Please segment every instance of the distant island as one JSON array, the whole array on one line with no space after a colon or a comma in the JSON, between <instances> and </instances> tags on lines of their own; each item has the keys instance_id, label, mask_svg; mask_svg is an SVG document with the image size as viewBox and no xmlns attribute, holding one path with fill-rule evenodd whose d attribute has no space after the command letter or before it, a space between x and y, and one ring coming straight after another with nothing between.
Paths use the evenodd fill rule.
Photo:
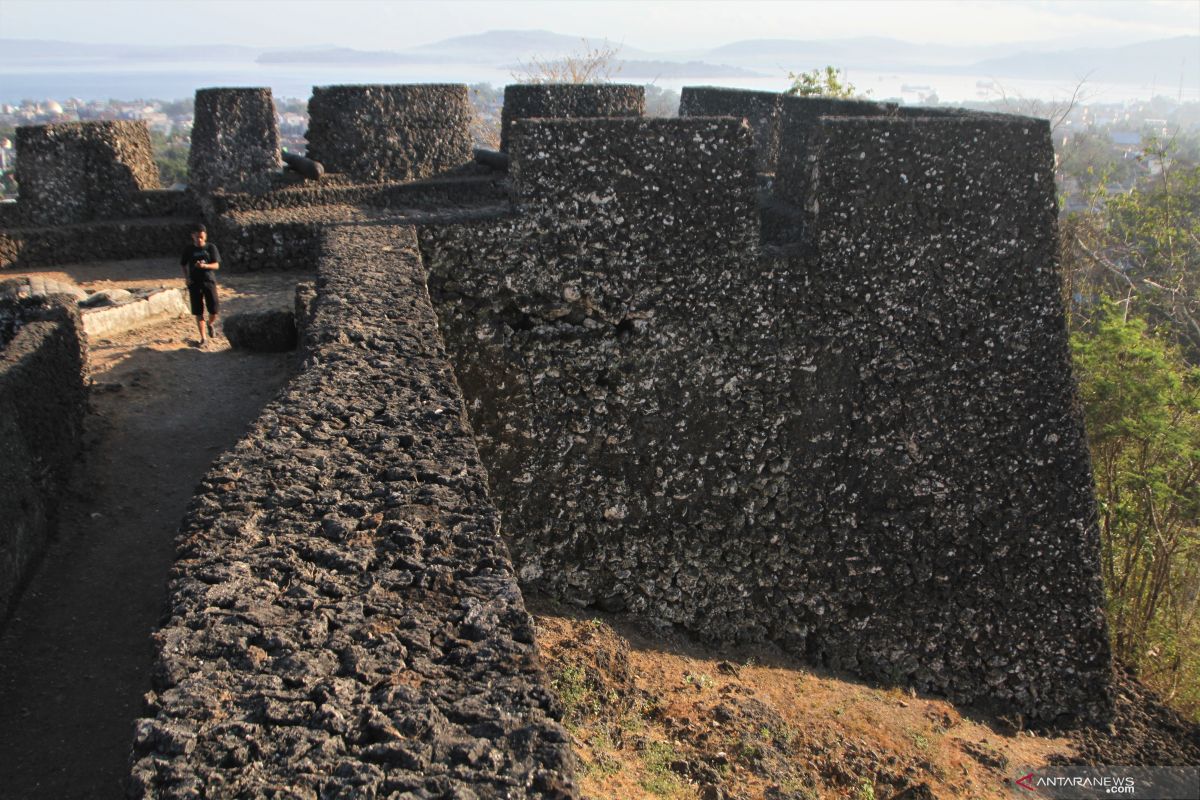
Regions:
<instances>
[{"instance_id":1,"label":"distant island","mask_svg":"<svg viewBox=\"0 0 1200 800\"><path fill-rule=\"evenodd\" d=\"M304 64L383 65L430 63L453 61L457 57L450 55L435 57L427 52L418 53L390 51L362 51L349 48L331 48L318 50L293 50L261 53L255 61L262 64ZM627 78L746 78L765 77L764 73L726 64L713 64L695 60L684 62L655 59L626 59L616 58L613 62L615 74ZM520 62L501 65L505 69L520 70Z\"/></svg>"}]
</instances>

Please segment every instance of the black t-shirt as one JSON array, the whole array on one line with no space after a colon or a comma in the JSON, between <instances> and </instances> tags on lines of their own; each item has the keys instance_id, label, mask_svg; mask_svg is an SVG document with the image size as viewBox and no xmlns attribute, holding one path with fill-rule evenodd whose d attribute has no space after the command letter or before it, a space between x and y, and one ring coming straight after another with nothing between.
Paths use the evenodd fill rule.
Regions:
<instances>
[{"instance_id":1,"label":"black t-shirt","mask_svg":"<svg viewBox=\"0 0 1200 800\"><path fill-rule=\"evenodd\" d=\"M211 263L220 263L220 255L214 243L208 243L201 247L191 245L185 248L181 256L180 265L188 267L188 283L193 284L202 282L215 283L215 271L210 269L199 269L194 266L194 262L201 261Z\"/></svg>"}]
</instances>

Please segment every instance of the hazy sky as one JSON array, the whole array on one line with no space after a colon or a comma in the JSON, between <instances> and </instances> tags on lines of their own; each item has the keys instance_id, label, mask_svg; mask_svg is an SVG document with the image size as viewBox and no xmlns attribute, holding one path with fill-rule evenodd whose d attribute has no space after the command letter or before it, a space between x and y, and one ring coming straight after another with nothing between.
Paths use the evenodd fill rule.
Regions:
<instances>
[{"instance_id":1,"label":"hazy sky","mask_svg":"<svg viewBox=\"0 0 1200 800\"><path fill-rule=\"evenodd\" d=\"M700 49L747 38L796 38L809 39L885 36L917 42L984 44L1001 42L1069 39L1075 44L1116 44L1172 36L1200 34L1200 0L1082 0L1037 2L1033 0L723 0L719 2L686 2L682 0L612 0L608 2L515 0L255 0L0 0L0 38L47 39L102 43L221 43L272 47L328 44L366 49L398 49L492 29L540 29L613 41L650 50Z\"/></svg>"}]
</instances>

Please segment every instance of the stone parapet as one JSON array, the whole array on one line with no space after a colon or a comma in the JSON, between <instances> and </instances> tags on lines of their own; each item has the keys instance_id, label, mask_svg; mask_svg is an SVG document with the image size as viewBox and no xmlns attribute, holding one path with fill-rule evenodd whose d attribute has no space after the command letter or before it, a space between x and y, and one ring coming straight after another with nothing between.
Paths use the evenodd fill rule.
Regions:
<instances>
[{"instance_id":1,"label":"stone parapet","mask_svg":"<svg viewBox=\"0 0 1200 800\"><path fill-rule=\"evenodd\" d=\"M134 198L139 191L159 188L159 176L153 157L148 128L144 121L103 121L18 127L16 135L17 177L21 211L28 224L56 225L130 216Z\"/></svg>"},{"instance_id":2,"label":"stone parapet","mask_svg":"<svg viewBox=\"0 0 1200 800\"><path fill-rule=\"evenodd\" d=\"M328 172L345 174L367 182L419 180L468 164L472 159L469 126L472 113L465 84L410 84L405 85L350 85L315 87L309 103L308 157L322 163Z\"/></svg>"},{"instance_id":3,"label":"stone parapet","mask_svg":"<svg viewBox=\"0 0 1200 800\"><path fill-rule=\"evenodd\" d=\"M304 327L306 360L299 373L234 450L219 458L202 483L183 524L169 594L170 614L156 637L158 656L149 715L137 723L130 795L137 797L243 795L575 798L569 737L555 719L534 646L532 621L524 609L453 373L442 344L411 227L365 226L328 229L319 244L318 296Z\"/></svg>"},{"instance_id":4,"label":"stone parapet","mask_svg":"<svg viewBox=\"0 0 1200 800\"><path fill-rule=\"evenodd\" d=\"M506 86L501 118L501 150L508 150L512 126L518 120L532 118L559 119L597 117L642 117L645 112L645 88L639 85L609 84L548 84L518 84Z\"/></svg>"},{"instance_id":5,"label":"stone parapet","mask_svg":"<svg viewBox=\"0 0 1200 800\"><path fill-rule=\"evenodd\" d=\"M55 509L80 445L86 402L84 379L87 357L78 314L71 299L64 302L40 299L0 300L0 524L0 619L4 618L19 586L42 551L55 523Z\"/></svg>"},{"instance_id":6,"label":"stone parapet","mask_svg":"<svg viewBox=\"0 0 1200 800\"><path fill-rule=\"evenodd\" d=\"M194 118L188 164L188 183L195 191L208 192L217 188L261 185L268 174L278 171L282 165L276 112L270 88L210 88L195 91Z\"/></svg>"}]
</instances>

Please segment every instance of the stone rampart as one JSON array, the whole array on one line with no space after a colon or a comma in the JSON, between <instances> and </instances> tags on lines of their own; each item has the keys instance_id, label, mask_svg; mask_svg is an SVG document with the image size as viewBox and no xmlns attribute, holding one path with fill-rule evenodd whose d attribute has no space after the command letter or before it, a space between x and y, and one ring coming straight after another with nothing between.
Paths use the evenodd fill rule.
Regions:
<instances>
[{"instance_id":1,"label":"stone rampart","mask_svg":"<svg viewBox=\"0 0 1200 800\"><path fill-rule=\"evenodd\" d=\"M44 546L54 524L54 510L80 444L86 401L83 373L86 361L86 347L73 300L66 303L25 300L0 300L0 502L0 619L4 618L22 580Z\"/></svg>"},{"instance_id":2,"label":"stone rampart","mask_svg":"<svg viewBox=\"0 0 1200 800\"><path fill-rule=\"evenodd\" d=\"M456 177L409 183L340 185L283 190L261 194L215 194L210 205L221 210L212 229L212 239L222 249L223 268L232 271L282 270L314 270L319 249L316 244L324 225L380 219L419 221L432 215L439 216L498 206L507 206L510 199L509 187L487 177Z\"/></svg>"},{"instance_id":3,"label":"stone rampart","mask_svg":"<svg viewBox=\"0 0 1200 800\"><path fill-rule=\"evenodd\" d=\"M271 90L267 88L213 88L196 90L194 106L195 122L192 131L188 165L189 185L198 191L207 192L219 187L236 187L263 182L264 177L281 167L278 125Z\"/></svg>"},{"instance_id":4,"label":"stone rampart","mask_svg":"<svg viewBox=\"0 0 1200 800\"><path fill-rule=\"evenodd\" d=\"M66 225L0 230L0 269L15 267L23 268L95 261L165 256L177 256L189 239L189 231L196 217L166 217L162 218L133 218Z\"/></svg>"},{"instance_id":5,"label":"stone rampart","mask_svg":"<svg viewBox=\"0 0 1200 800\"><path fill-rule=\"evenodd\" d=\"M642 117L645 111L645 88L639 85L607 84L548 84L520 84L506 86L501 116L501 150L508 150L512 126L517 120L533 118Z\"/></svg>"},{"instance_id":6,"label":"stone rampart","mask_svg":"<svg viewBox=\"0 0 1200 800\"><path fill-rule=\"evenodd\" d=\"M774 184L774 195L776 199L801 208L809 198L813 169L811 138L813 130L824 116L856 117L888 116L897 108L893 105L868 101L815 97L781 96L779 127L780 148Z\"/></svg>"},{"instance_id":7,"label":"stone rampart","mask_svg":"<svg viewBox=\"0 0 1200 800\"><path fill-rule=\"evenodd\" d=\"M153 159L148 127L144 121L105 121L18 127L16 137L16 176L19 186L19 205L27 223L35 225L57 225L128 216L138 191L159 188L158 172Z\"/></svg>"},{"instance_id":8,"label":"stone rampart","mask_svg":"<svg viewBox=\"0 0 1200 800\"><path fill-rule=\"evenodd\" d=\"M757 155L756 168L760 173L774 174L779 157L780 139L780 110L784 97L778 93L715 87L683 87L678 114L682 117L713 117L728 116L745 118L750 126L753 136Z\"/></svg>"},{"instance_id":9,"label":"stone rampart","mask_svg":"<svg viewBox=\"0 0 1200 800\"><path fill-rule=\"evenodd\" d=\"M427 178L471 162L471 141L469 125L472 114L466 86L457 84L411 84L407 85L349 85L314 87L309 104L308 157L321 162L328 172L345 174L364 181L407 181Z\"/></svg>"},{"instance_id":10,"label":"stone rampart","mask_svg":"<svg viewBox=\"0 0 1200 800\"><path fill-rule=\"evenodd\" d=\"M862 675L1041 718L1103 718L1112 703L1088 456L1073 396L1056 265L1052 151L1044 121L966 115L902 119L869 105L830 103L819 110L878 113L880 120L806 118L803 136L812 253L788 258L759 258L751 132L732 120L521 122L514 131L512 172L523 214L421 233L431 286L523 582L564 599L654 616L719 640L772 639L794 653Z\"/></svg>"},{"instance_id":11,"label":"stone rampart","mask_svg":"<svg viewBox=\"0 0 1200 800\"><path fill-rule=\"evenodd\" d=\"M303 316L306 359L299 373L235 449L218 459L202 483L183 524L169 592L170 615L156 637L158 653L150 715L137 724L131 794L142 797L244 796L353 797L575 797L568 735L555 721L536 655L531 620L524 610L453 373L440 338L412 228L376 225L327 229L321 239L317 300Z\"/></svg>"}]
</instances>

